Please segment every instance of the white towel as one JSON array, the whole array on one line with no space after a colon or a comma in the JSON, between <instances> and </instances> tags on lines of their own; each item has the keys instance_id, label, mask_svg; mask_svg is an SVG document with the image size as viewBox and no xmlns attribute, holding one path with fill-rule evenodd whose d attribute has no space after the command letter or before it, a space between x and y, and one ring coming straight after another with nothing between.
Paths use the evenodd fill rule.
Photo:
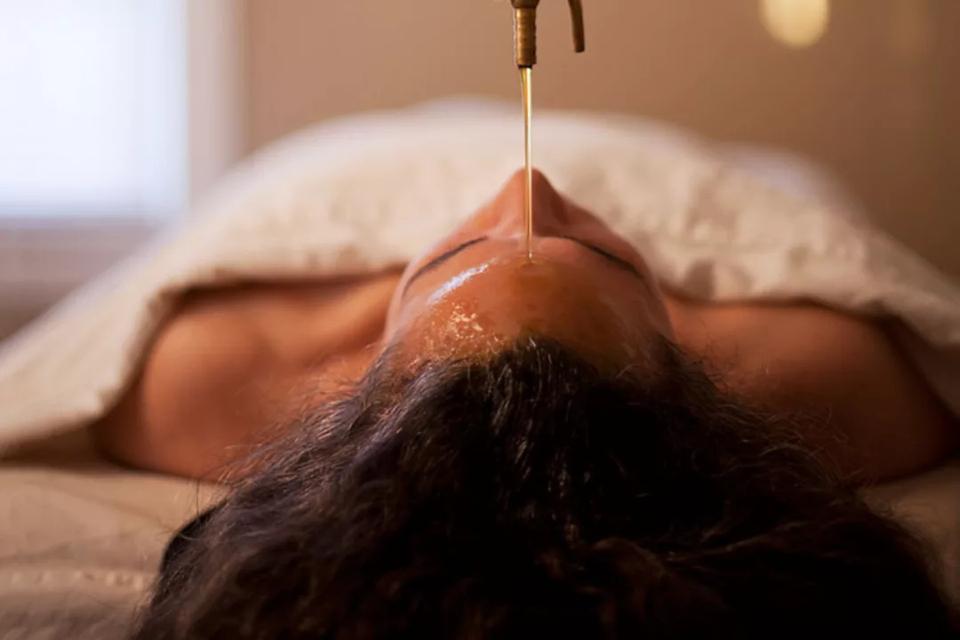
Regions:
<instances>
[{"instance_id":1,"label":"white towel","mask_svg":"<svg viewBox=\"0 0 960 640\"><path fill-rule=\"evenodd\" d=\"M0 447L61 431L97 418L115 402L134 373L151 335L169 311L177 293L187 287L256 279L300 279L369 271L407 261L490 198L521 164L520 117L508 109L443 105L356 117L310 129L271 147L238 169L212 198L154 246L78 292L0 349ZM825 192L775 187L732 159L729 151L673 129L636 118L563 113L539 113L535 124L536 162L559 189L600 216L637 246L663 283L692 297L716 301L811 299L839 309L897 316L911 332L904 338L910 353L949 406L960 415L960 291L937 271Z\"/></svg>"}]
</instances>

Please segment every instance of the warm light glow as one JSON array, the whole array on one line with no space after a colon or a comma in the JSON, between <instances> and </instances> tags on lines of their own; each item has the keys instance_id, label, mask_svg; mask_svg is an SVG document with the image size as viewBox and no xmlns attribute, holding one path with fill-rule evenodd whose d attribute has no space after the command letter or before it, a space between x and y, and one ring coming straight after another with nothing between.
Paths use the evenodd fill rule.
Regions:
<instances>
[{"instance_id":1,"label":"warm light glow","mask_svg":"<svg viewBox=\"0 0 960 640\"><path fill-rule=\"evenodd\" d=\"M760 0L761 15L764 26L775 39L788 46L801 48L812 45L824 34L829 23L830 11L829 0Z\"/></svg>"}]
</instances>

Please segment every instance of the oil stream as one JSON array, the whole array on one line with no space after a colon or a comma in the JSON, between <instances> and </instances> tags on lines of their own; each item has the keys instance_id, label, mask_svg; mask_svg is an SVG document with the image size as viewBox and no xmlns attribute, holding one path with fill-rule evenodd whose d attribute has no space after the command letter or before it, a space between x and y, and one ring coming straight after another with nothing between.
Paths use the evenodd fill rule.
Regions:
<instances>
[{"instance_id":1,"label":"oil stream","mask_svg":"<svg viewBox=\"0 0 960 640\"><path fill-rule=\"evenodd\" d=\"M533 169L532 160L532 67L520 67L524 124L525 190L525 248L528 259L533 260L533 194L532 173Z\"/></svg>"}]
</instances>

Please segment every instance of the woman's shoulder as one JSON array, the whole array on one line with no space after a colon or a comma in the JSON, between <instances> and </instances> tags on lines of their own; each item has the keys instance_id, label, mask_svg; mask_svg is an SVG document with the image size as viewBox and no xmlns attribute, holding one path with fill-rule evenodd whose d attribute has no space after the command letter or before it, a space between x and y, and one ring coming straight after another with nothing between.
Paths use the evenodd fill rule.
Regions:
<instances>
[{"instance_id":1,"label":"woman's shoulder","mask_svg":"<svg viewBox=\"0 0 960 640\"><path fill-rule=\"evenodd\" d=\"M724 386L754 402L773 409L803 415L819 428L816 445L830 450L845 472L866 471L865 477L892 477L917 471L936 462L955 449L960 439L960 428L921 375L901 351L892 336L890 320L847 313L806 302L778 304L700 304L674 299L669 306L675 319L679 344L707 364Z\"/></svg>"},{"instance_id":2,"label":"woman's shoulder","mask_svg":"<svg viewBox=\"0 0 960 640\"><path fill-rule=\"evenodd\" d=\"M138 376L117 405L93 427L93 433L105 454L136 466L193 475L207 475L204 470L222 462L222 452L254 437L260 430L278 423L289 395L308 376L316 380L319 370L357 361L368 346L379 338L397 275L380 275L316 283L276 283L191 292L182 298L176 310L158 330L141 364Z\"/></svg>"},{"instance_id":3,"label":"woman's shoulder","mask_svg":"<svg viewBox=\"0 0 960 640\"><path fill-rule=\"evenodd\" d=\"M796 366L823 368L851 366L880 354L895 351L895 345L888 336L888 320L839 311L805 301L767 303L745 302L723 303L696 302L668 296L667 305L680 345L725 367L753 371L775 362L788 362Z\"/></svg>"}]
</instances>

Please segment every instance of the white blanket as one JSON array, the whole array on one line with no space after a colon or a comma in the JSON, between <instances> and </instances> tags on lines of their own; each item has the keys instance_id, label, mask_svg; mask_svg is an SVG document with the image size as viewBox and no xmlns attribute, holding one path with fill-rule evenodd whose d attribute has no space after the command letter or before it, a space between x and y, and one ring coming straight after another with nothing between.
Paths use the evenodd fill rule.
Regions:
<instances>
[{"instance_id":1,"label":"white blanket","mask_svg":"<svg viewBox=\"0 0 960 640\"><path fill-rule=\"evenodd\" d=\"M362 116L309 130L265 151L234 173L217 195L155 246L74 295L0 350L0 447L93 420L116 400L133 373L153 331L164 318L177 292L189 286L223 284L241 279L314 278L346 272L363 272L407 261L491 197L521 162L519 117L500 108L436 105L403 112ZM800 195L770 186L730 160L730 153L678 132L634 118L541 112L535 126L537 162L560 190L594 211L639 248L663 283L690 296L709 300L809 298L842 309L897 315L913 334L906 338L910 352L954 411L960 411L960 291L934 269L820 191Z\"/></svg>"}]
</instances>

